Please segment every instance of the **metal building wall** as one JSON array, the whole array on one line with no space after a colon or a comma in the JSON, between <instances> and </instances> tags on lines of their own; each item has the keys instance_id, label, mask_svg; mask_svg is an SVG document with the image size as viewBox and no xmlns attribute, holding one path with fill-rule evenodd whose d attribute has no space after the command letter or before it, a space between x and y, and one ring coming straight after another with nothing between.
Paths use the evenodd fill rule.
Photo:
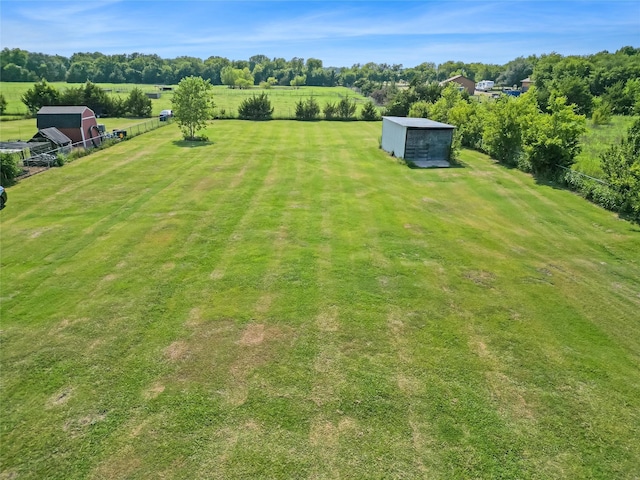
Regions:
<instances>
[{"instance_id":1,"label":"metal building wall","mask_svg":"<svg viewBox=\"0 0 640 480\"><path fill-rule=\"evenodd\" d=\"M400 125L385 118L383 118L382 133L382 149L387 152L399 158L404 158L405 152L406 133L407 129L405 126Z\"/></svg>"}]
</instances>

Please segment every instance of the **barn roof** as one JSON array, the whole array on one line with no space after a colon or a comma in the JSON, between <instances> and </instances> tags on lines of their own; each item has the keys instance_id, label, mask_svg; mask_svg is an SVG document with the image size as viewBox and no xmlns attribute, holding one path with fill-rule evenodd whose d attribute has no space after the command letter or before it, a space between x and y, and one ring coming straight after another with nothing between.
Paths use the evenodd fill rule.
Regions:
<instances>
[{"instance_id":1,"label":"barn roof","mask_svg":"<svg viewBox=\"0 0 640 480\"><path fill-rule=\"evenodd\" d=\"M91 110L86 106L44 106L36 113L41 114L82 114L86 110Z\"/></svg>"},{"instance_id":2,"label":"barn roof","mask_svg":"<svg viewBox=\"0 0 640 480\"><path fill-rule=\"evenodd\" d=\"M414 128L437 129L452 129L456 128L455 126L423 118L401 117L385 116L382 118L406 127Z\"/></svg>"},{"instance_id":3,"label":"barn roof","mask_svg":"<svg viewBox=\"0 0 640 480\"><path fill-rule=\"evenodd\" d=\"M48 127L40 130L33 138L40 136L42 136L46 138L52 142L58 145L67 145L72 143L71 139L54 127Z\"/></svg>"}]
</instances>

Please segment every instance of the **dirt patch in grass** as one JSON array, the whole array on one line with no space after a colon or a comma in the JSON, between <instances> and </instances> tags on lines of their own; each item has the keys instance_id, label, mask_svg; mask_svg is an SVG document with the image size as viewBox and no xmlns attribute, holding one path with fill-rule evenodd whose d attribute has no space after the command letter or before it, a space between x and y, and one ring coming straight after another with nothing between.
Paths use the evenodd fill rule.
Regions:
<instances>
[{"instance_id":1,"label":"dirt patch in grass","mask_svg":"<svg viewBox=\"0 0 640 480\"><path fill-rule=\"evenodd\" d=\"M263 324L250 324L243 333L239 343L244 346L254 346L262 344L264 340L265 334L265 328Z\"/></svg>"},{"instance_id":2,"label":"dirt patch in grass","mask_svg":"<svg viewBox=\"0 0 640 480\"><path fill-rule=\"evenodd\" d=\"M68 387L56 393L49 398L47 402L47 407L51 408L54 407L60 406L66 403L72 396L73 390L71 387Z\"/></svg>"},{"instance_id":3,"label":"dirt patch in grass","mask_svg":"<svg viewBox=\"0 0 640 480\"><path fill-rule=\"evenodd\" d=\"M127 445L114 455L110 456L97 466L90 478L117 480L115 479L121 479L136 478L135 472L143 465L141 459L135 454L133 446Z\"/></svg>"},{"instance_id":4,"label":"dirt patch in grass","mask_svg":"<svg viewBox=\"0 0 640 480\"><path fill-rule=\"evenodd\" d=\"M219 280L223 278L225 273L224 269L220 268L216 268L210 275L210 279L213 280Z\"/></svg>"},{"instance_id":5,"label":"dirt patch in grass","mask_svg":"<svg viewBox=\"0 0 640 480\"><path fill-rule=\"evenodd\" d=\"M115 274L108 274L102 278L102 282L110 282L114 281L117 277L117 275Z\"/></svg>"},{"instance_id":6,"label":"dirt patch in grass","mask_svg":"<svg viewBox=\"0 0 640 480\"><path fill-rule=\"evenodd\" d=\"M329 448L335 448L338 443L338 434L339 436L338 428L331 421L321 421L319 422L312 423L309 435L309 441L312 446L316 447L320 447L324 449Z\"/></svg>"},{"instance_id":7,"label":"dirt patch in grass","mask_svg":"<svg viewBox=\"0 0 640 480\"><path fill-rule=\"evenodd\" d=\"M63 426L63 430L68 433L72 437L76 437L84 434L88 428L103 421L106 417L106 413L103 412L99 413L93 413L77 418L68 420Z\"/></svg>"},{"instance_id":8,"label":"dirt patch in grass","mask_svg":"<svg viewBox=\"0 0 640 480\"><path fill-rule=\"evenodd\" d=\"M316 318L316 325L320 331L329 332L334 332L338 330L339 326L338 320L339 314L338 306L332 305L326 309L318 314Z\"/></svg>"},{"instance_id":9,"label":"dirt patch in grass","mask_svg":"<svg viewBox=\"0 0 640 480\"><path fill-rule=\"evenodd\" d=\"M492 273L484 270L470 270L463 273L463 277L468 280L479 286L487 288L491 288L496 280L496 276Z\"/></svg>"},{"instance_id":10,"label":"dirt patch in grass","mask_svg":"<svg viewBox=\"0 0 640 480\"><path fill-rule=\"evenodd\" d=\"M47 232L53 229L53 227L44 227L35 230L27 237L30 239L35 239L42 235L42 234Z\"/></svg>"},{"instance_id":11,"label":"dirt patch in grass","mask_svg":"<svg viewBox=\"0 0 640 480\"><path fill-rule=\"evenodd\" d=\"M177 361L185 359L189 353L189 348L185 341L175 341L165 349L164 354L166 358L172 361Z\"/></svg>"},{"instance_id":12,"label":"dirt patch in grass","mask_svg":"<svg viewBox=\"0 0 640 480\"><path fill-rule=\"evenodd\" d=\"M491 352L486 343L476 335L471 335L469 342L470 347L486 365L485 377L493 399L498 405L498 409L502 414L511 418L516 421L527 420L534 420L535 416L533 408L526 400L523 394L525 389L520 387L501 370L499 358Z\"/></svg>"},{"instance_id":13,"label":"dirt patch in grass","mask_svg":"<svg viewBox=\"0 0 640 480\"><path fill-rule=\"evenodd\" d=\"M160 383L156 383L148 389L143 392L143 397L148 400L156 398L162 393L164 392L165 388L166 387L162 384Z\"/></svg>"},{"instance_id":14,"label":"dirt patch in grass","mask_svg":"<svg viewBox=\"0 0 640 480\"><path fill-rule=\"evenodd\" d=\"M271 293L266 293L261 295L256 304L255 309L257 313L263 314L269 311L274 298L274 295Z\"/></svg>"},{"instance_id":15,"label":"dirt patch in grass","mask_svg":"<svg viewBox=\"0 0 640 480\"><path fill-rule=\"evenodd\" d=\"M165 385L175 381L183 385L207 383L214 386L217 393L231 405L238 406L245 403L253 382L261 382L255 375L255 371L277 357L283 345L292 342L294 330L285 326L262 323L253 323L243 325L229 319L201 321L200 312L196 308L185 323L191 330L189 338L175 341L165 349L164 354L167 359L176 363L177 368L171 375L160 382Z\"/></svg>"}]
</instances>

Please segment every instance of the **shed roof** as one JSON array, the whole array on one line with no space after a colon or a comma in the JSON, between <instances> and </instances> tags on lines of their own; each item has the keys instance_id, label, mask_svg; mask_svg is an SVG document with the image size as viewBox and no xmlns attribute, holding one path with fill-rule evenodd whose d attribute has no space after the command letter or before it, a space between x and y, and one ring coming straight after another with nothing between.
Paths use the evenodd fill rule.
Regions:
<instances>
[{"instance_id":1,"label":"shed roof","mask_svg":"<svg viewBox=\"0 0 640 480\"><path fill-rule=\"evenodd\" d=\"M54 127L45 128L40 130L34 137L35 139L39 135L43 136L54 143L58 145L67 145L72 143L71 139Z\"/></svg>"},{"instance_id":2,"label":"shed roof","mask_svg":"<svg viewBox=\"0 0 640 480\"><path fill-rule=\"evenodd\" d=\"M41 114L82 114L86 110L91 110L86 106L44 106L36 113Z\"/></svg>"},{"instance_id":3,"label":"shed roof","mask_svg":"<svg viewBox=\"0 0 640 480\"><path fill-rule=\"evenodd\" d=\"M0 142L0 149L5 150L20 151L31 147L32 145L26 142L18 141L10 141L8 142Z\"/></svg>"},{"instance_id":4,"label":"shed roof","mask_svg":"<svg viewBox=\"0 0 640 480\"><path fill-rule=\"evenodd\" d=\"M437 129L452 129L456 128L455 126L423 118L401 117L385 116L382 118L406 127L414 128Z\"/></svg>"}]
</instances>

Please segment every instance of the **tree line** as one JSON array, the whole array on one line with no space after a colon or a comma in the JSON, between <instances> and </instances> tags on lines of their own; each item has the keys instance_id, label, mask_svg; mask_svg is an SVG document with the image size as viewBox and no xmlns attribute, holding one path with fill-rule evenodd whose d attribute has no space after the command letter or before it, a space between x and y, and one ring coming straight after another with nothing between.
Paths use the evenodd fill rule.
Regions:
<instances>
[{"instance_id":1,"label":"tree line","mask_svg":"<svg viewBox=\"0 0 640 480\"><path fill-rule=\"evenodd\" d=\"M606 51L584 56L564 56L554 53L517 58L503 65L449 61L439 64L428 61L407 69L400 64L374 63L356 64L349 66L324 66L322 59L294 57L290 59L272 58L262 54L253 56L246 60L232 60L219 56L211 56L206 59L188 56L166 59L154 54L139 53L108 55L99 52L89 53L75 53L69 57L31 52L17 48L4 48L0 53L0 73L3 81L18 82L46 80L52 82L84 83L88 81L96 83L177 84L183 78L191 76L203 77L213 85L248 86L265 84L289 86L293 83L311 86L343 86L360 88L366 96L381 86L401 82L414 85L442 81L455 75L462 75L474 81L491 80L500 86L519 85L523 79L533 76L540 95L543 96L547 85L552 82L568 90L575 90L576 94L587 92L593 96L601 96L609 90L610 97L619 96L624 88L636 88L626 84L630 80L640 78L640 48L625 46L613 53Z\"/></svg>"}]
</instances>

